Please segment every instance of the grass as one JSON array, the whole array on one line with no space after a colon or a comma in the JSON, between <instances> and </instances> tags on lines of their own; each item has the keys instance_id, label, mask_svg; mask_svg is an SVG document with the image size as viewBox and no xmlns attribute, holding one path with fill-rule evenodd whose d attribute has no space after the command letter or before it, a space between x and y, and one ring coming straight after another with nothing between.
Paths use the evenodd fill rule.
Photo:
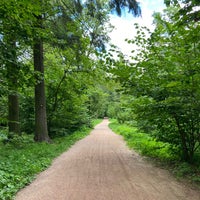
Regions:
<instances>
[{"instance_id":1,"label":"grass","mask_svg":"<svg viewBox=\"0 0 200 200\"><path fill-rule=\"evenodd\" d=\"M200 187L200 160L193 165L186 163L181 161L179 155L174 153L174 148L170 144L157 141L149 135L148 134L139 132L137 128L129 126L125 124L120 124L115 120L111 120L111 122L109 125L112 130L116 133L122 135L127 144L130 149L133 149L140 153L140 154L150 158L158 164L168 169L179 179L183 179L183 178L196 186Z\"/></svg>"},{"instance_id":2,"label":"grass","mask_svg":"<svg viewBox=\"0 0 200 200\"><path fill-rule=\"evenodd\" d=\"M160 160L171 161L176 159L177 157L174 155L173 154L171 150L172 148L170 144L157 141L149 135L144 133L139 132L137 128L129 126L125 124L120 124L116 122L118 121L112 121L109 126L115 132L123 136L129 148L133 149L133 148L141 154L152 158L156 158Z\"/></svg>"},{"instance_id":3,"label":"grass","mask_svg":"<svg viewBox=\"0 0 200 200\"><path fill-rule=\"evenodd\" d=\"M1 141L0 144L0 200L8 200L13 199L18 190L22 188L31 182L35 177L38 173L44 170L51 164L53 159L58 156L63 152L70 148L75 142L85 137L90 133L91 129L87 128L82 128L82 129L64 137L54 139L51 144L43 143L35 143L33 140L33 136L28 135L24 135L18 139L14 140L14 143L4 145ZM99 123L102 120L96 120L93 122L93 126Z\"/></svg>"}]
</instances>

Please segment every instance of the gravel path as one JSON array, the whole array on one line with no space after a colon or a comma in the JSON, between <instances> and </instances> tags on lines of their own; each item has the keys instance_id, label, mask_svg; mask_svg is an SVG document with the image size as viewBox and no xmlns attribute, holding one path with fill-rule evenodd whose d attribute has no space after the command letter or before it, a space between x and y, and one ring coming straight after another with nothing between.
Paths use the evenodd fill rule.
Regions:
<instances>
[{"instance_id":1,"label":"gravel path","mask_svg":"<svg viewBox=\"0 0 200 200\"><path fill-rule=\"evenodd\" d=\"M185 186L178 182L166 171L155 167L145 161L136 153L128 149L121 137L113 133L108 127L108 120L105 119L103 122L96 126L89 136L78 142L70 149L55 160L50 168L38 175L35 181L17 194L15 200L200 200L200 191L196 191Z\"/></svg>"}]
</instances>

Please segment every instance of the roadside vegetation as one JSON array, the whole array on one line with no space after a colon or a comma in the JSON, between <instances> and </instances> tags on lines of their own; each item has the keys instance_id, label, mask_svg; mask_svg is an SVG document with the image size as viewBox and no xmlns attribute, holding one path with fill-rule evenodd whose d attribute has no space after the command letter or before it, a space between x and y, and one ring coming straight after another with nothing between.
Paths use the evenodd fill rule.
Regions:
<instances>
[{"instance_id":1,"label":"roadside vegetation","mask_svg":"<svg viewBox=\"0 0 200 200\"><path fill-rule=\"evenodd\" d=\"M50 144L48 143L35 143L32 135L23 135L19 137L12 141L12 143L4 144L0 141L0 159L1 163L0 168L0 199L5 200L12 199L18 190L29 184L35 177L38 173L44 170L52 164L52 160L68 149L77 141L83 138L88 135L94 125L98 124L102 120L93 120L91 128L85 127L80 128L80 130L74 132L63 137L58 137L52 140Z\"/></svg>"},{"instance_id":2,"label":"roadside vegetation","mask_svg":"<svg viewBox=\"0 0 200 200\"><path fill-rule=\"evenodd\" d=\"M146 157L151 159L154 163L159 165L159 166L169 170L179 179L184 179L197 186L200 187L200 149L195 155L195 161L192 165L181 160L179 149L170 144L165 142L161 142L155 139L151 134L145 133L141 131L137 128L133 126L126 124L121 124L116 120L111 120L109 127L116 133L122 135L127 144L130 149L134 149L140 154Z\"/></svg>"},{"instance_id":3,"label":"roadside vegetation","mask_svg":"<svg viewBox=\"0 0 200 200\"><path fill-rule=\"evenodd\" d=\"M145 148L151 149L150 147L154 146L154 141L160 141L159 145L164 146L163 155L161 153L160 157L165 156L169 158L171 153L166 153L165 149L172 148L173 154L178 156L177 159L183 161L189 165L196 165L200 162L200 158L199 154L200 150L200 87L200 43L198 38L200 38L200 20L199 1L175 1L172 6L168 6L162 13L154 13L154 25L155 29L152 31L147 28L136 23L135 28L138 34L132 39L127 39L127 43L138 47L132 50L132 54L128 56L116 51L114 48L106 55L103 58L108 60L107 65L108 71L113 74L113 79L120 83L118 101L116 101L115 116L121 124L125 123L136 127L142 132L146 133L151 136L153 140L146 136L149 144L145 144ZM114 52L118 54L118 60L112 60L110 54ZM153 152L147 152L147 154L153 154ZM147 151L143 148L142 152ZM156 153L158 151L153 148Z\"/></svg>"}]
</instances>

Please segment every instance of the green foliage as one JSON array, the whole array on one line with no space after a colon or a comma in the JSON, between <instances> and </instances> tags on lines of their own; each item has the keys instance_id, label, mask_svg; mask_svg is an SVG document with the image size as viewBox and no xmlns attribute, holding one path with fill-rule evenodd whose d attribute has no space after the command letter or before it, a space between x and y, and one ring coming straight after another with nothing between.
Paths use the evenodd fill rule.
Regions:
<instances>
[{"instance_id":1,"label":"green foliage","mask_svg":"<svg viewBox=\"0 0 200 200\"><path fill-rule=\"evenodd\" d=\"M106 105L98 103L97 115L89 111L88 107L89 91L89 86L91 94L94 76L99 79L99 71L97 65L98 62L95 56L96 51L105 48L104 43L108 41L107 30L110 27L105 25L108 21L108 8L105 2L79 2L66 0L62 1L54 1L50 2L45 0L41 2L36 2L24 0L14 1L9 1L2 0L0 4L0 36L0 81L1 89L0 94L1 98L0 103L0 125L7 126L7 95L11 93L18 94L20 106L20 124L22 132L32 133L35 129L34 91L33 89L35 85L43 80L42 73L34 73L32 49L34 41L42 39L44 46L44 52L45 80L47 98L47 114L49 129L52 137L65 135L67 133L78 129L84 124L90 126L92 117L102 116L106 109ZM104 98L106 95L103 91L100 96ZM95 102L91 102L89 106L94 107ZM10 64L10 71L8 71L8 64ZM9 85L13 85L13 88L8 88Z\"/></svg>"},{"instance_id":2,"label":"green foliage","mask_svg":"<svg viewBox=\"0 0 200 200\"><path fill-rule=\"evenodd\" d=\"M134 116L135 118L133 111L132 113L132 108L130 106L132 103L132 99L127 95L121 94L119 100L120 103L118 103L118 107L119 107L117 111L115 116L114 116L119 122L123 124L124 123L130 124L134 123Z\"/></svg>"},{"instance_id":3,"label":"green foliage","mask_svg":"<svg viewBox=\"0 0 200 200\"><path fill-rule=\"evenodd\" d=\"M7 138L8 132L7 128L4 127L3 129L1 126L0 133L0 142L6 140Z\"/></svg>"},{"instance_id":4,"label":"green foliage","mask_svg":"<svg viewBox=\"0 0 200 200\"><path fill-rule=\"evenodd\" d=\"M51 144L43 143L34 143L31 135L27 135L19 136L11 143L4 145L0 142L0 152L1 150L0 159L1 160L0 167L0 199L5 200L12 199L18 190L22 188L33 180L36 174L44 170L51 164L52 160L66 150L77 141L88 135L88 134L91 129L84 127L78 131L77 131L70 135L60 138L54 139ZM99 123L101 120L96 120L92 122L93 125Z\"/></svg>"},{"instance_id":5,"label":"green foliage","mask_svg":"<svg viewBox=\"0 0 200 200\"><path fill-rule=\"evenodd\" d=\"M7 123L7 110L6 108L7 104L7 100L5 96L5 94L1 94L3 95L0 95L1 99L0 104L0 109L1 107L0 112L0 131L2 127L4 129L6 127Z\"/></svg>"},{"instance_id":6,"label":"green foliage","mask_svg":"<svg viewBox=\"0 0 200 200\"><path fill-rule=\"evenodd\" d=\"M90 90L89 90L87 95L88 97L87 105L90 116L92 116L92 118L103 118L107 116L107 112L109 101L109 94L107 90L106 92L106 88L103 88L103 85L99 85L98 87L97 85L95 91L93 86Z\"/></svg>"},{"instance_id":7,"label":"green foliage","mask_svg":"<svg viewBox=\"0 0 200 200\"><path fill-rule=\"evenodd\" d=\"M98 113L103 109L104 104L99 96L97 100L101 102L101 104L94 102L90 102L91 93L95 93L93 85L93 76L94 70L90 69L92 61L88 59L87 60L83 54L81 62L85 62L86 67L79 69L79 61L74 59L76 56L76 47L74 50L70 49L65 49L62 53L63 56L62 58L59 51L52 49L46 55L46 59L45 63L48 67L46 69L46 82L47 100L48 122L50 134L51 137L62 136L78 129L83 125L90 126L92 117L93 118L103 117ZM89 106L95 107L95 112L94 110L90 111ZM67 59L63 62L63 57L66 57ZM102 92L102 96L107 94ZM95 76L99 76L98 74Z\"/></svg>"},{"instance_id":8,"label":"green foliage","mask_svg":"<svg viewBox=\"0 0 200 200\"><path fill-rule=\"evenodd\" d=\"M34 125L35 121L34 110L34 98L30 93L29 95L22 97L20 103L20 108L21 126L21 131L27 133L27 134L31 134L34 133Z\"/></svg>"},{"instance_id":9,"label":"green foliage","mask_svg":"<svg viewBox=\"0 0 200 200\"><path fill-rule=\"evenodd\" d=\"M197 185L198 187L200 184L200 167L199 169L198 165L192 165L188 163L184 162L178 163L177 163L173 166L172 171L175 176L179 179L184 178L186 178L191 182Z\"/></svg>"},{"instance_id":10,"label":"green foliage","mask_svg":"<svg viewBox=\"0 0 200 200\"><path fill-rule=\"evenodd\" d=\"M176 159L178 159L177 155L173 154L172 147L169 143L160 142L155 140L154 138L149 135L145 133L141 133L137 128L123 124L120 124L115 121L110 124L109 125L112 130L117 133L122 135L130 148L133 148L139 152L143 155L165 161L172 161Z\"/></svg>"},{"instance_id":11,"label":"green foliage","mask_svg":"<svg viewBox=\"0 0 200 200\"><path fill-rule=\"evenodd\" d=\"M199 21L192 21L186 24L180 24L176 16L178 12L178 8L174 7L165 10L164 14L156 13L154 15L155 30L151 33L144 27L140 27L136 23L137 36L132 40L127 40L127 42L138 46L138 51L133 51L133 55L129 63L120 53L120 59L115 62L110 71L114 74L116 78L122 85L124 92L129 95L130 103L126 105L123 110L127 110L129 114L133 113L132 118L136 120L138 125L141 129L149 132L153 132L157 139L171 144L176 146L181 154L182 159L188 162L193 162L194 155L200 145L199 135L200 131L200 118L199 114L200 110L200 83L199 58L200 53L199 49L200 45L199 40L200 26ZM121 118L125 118L123 122L128 121L126 112L124 112Z\"/></svg>"}]
</instances>

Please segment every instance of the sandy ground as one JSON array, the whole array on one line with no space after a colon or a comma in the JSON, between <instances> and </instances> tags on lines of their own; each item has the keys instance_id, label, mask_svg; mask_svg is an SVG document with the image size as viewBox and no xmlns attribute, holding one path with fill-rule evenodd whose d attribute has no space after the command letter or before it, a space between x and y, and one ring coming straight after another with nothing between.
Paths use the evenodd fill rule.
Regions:
<instances>
[{"instance_id":1,"label":"sandy ground","mask_svg":"<svg viewBox=\"0 0 200 200\"><path fill-rule=\"evenodd\" d=\"M54 161L50 168L38 175L35 181L17 194L15 200L200 200L200 191L196 191L183 185L175 180L167 171L157 168L145 161L136 153L128 149L121 137L113 133L108 127L108 120L104 120L101 124L97 125L90 135L78 142L69 150L56 159Z\"/></svg>"}]
</instances>

